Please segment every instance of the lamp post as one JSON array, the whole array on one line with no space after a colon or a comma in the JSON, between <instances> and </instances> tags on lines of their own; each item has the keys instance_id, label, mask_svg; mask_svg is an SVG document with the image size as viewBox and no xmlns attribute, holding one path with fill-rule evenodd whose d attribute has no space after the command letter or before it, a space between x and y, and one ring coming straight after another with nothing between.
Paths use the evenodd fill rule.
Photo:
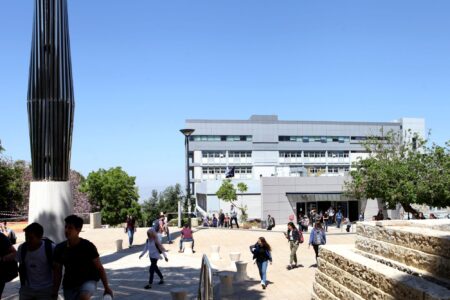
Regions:
<instances>
[{"instance_id":1,"label":"lamp post","mask_svg":"<svg viewBox=\"0 0 450 300\"><path fill-rule=\"evenodd\" d=\"M188 206L188 223L190 227L191 225L191 197L189 169L189 138L193 133L196 130L192 129L181 129L180 131L185 137L186 160L186 195ZM181 216L179 216L179 220L181 220Z\"/></svg>"}]
</instances>

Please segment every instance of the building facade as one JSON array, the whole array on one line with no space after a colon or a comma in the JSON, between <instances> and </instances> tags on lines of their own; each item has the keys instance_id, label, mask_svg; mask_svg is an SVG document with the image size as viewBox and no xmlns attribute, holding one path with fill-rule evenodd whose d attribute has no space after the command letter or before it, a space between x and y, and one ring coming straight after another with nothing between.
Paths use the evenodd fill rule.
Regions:
<instances>
[{"instance_id":1,"label":"building facade","mask_svg":"<svg viewBox=\"0 0 450 300\"><path fill-rule=\"evenodd\" d=\"M343 195L344 183L347 179L352 162L368 156L361 142L372 136L383 138L384 134L390 131L398 132L407 136L408 129L423 137L425 133L425 119L411 118L404 118L391 122L345 122L323 121L280 121L276 115L256 115L247 120L186 120L186 127L195 129L189 144L189 163L191 188L201 211L212 213L217 212L221 209L225 212L229 211L230 205L217 198L216 193L225 178L226 169L234 167L235 175L232 179L233 183L244 182L248 187L248 191L238 195L238 203L247 206L249 218L263 219L269 214L275 217L277 223L286 223L290 215L295 215L315 208L323 211L332 206L340 209L353 220L357 218L360 211L364 211L366 217L374 215L382 205L375 200L363 201L348 198Z\"/></svg>"}]
</instances>

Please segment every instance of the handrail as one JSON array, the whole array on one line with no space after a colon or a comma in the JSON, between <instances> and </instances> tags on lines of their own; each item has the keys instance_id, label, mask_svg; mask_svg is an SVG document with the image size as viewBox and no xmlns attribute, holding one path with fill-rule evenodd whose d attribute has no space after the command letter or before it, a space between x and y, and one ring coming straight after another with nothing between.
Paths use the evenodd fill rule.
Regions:
<instances>
[{"instance_id":1,"label":"handrail","mask_svg":"<svg viewBox=\"0 0 450 300\"><path fill-rule=\"evenodd\" d=\"M207 255L203 255L200 273L200 279L198 291L198 300L213 300L213 287L212 268L210 263L207 257Z\"/></svg>"}]
</instances>

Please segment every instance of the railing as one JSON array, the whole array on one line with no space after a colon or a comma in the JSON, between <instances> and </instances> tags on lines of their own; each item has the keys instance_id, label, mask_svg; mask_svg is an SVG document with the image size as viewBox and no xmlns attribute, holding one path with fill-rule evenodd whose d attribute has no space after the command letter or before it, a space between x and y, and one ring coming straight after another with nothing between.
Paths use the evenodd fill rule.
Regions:
<instances>
[{"instance_id":1,"label":"railing","mask_svg":"<svg viewBox=\"0 0 450 300\"><path fill-rule=\"evenodd\" d=\"M212 268L206 255L203 255L200 273L200 279L198 291L198 300L213 300L213 287Z\"/></svg>"}]
</instances>

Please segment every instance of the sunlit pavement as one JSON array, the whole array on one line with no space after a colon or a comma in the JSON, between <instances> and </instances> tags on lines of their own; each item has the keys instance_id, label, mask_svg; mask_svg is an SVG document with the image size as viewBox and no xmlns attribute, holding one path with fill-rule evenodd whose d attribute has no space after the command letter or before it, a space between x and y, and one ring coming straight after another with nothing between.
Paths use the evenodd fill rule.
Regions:
<instances>
[{"instance_id":1,"label":"sunlit pavement","mask_svg":"<svg viewBox=\"0 0 450 300\"><path fill-rule=\"evenodd\" d=\"M159 260L159 266L165 278L165 285L157 285L159 279L155 273L153 288L149 290L142 288L148 283L148 273L149 261L148 256L139 260L139 255L142 250L146 239L146 228L139 228L135 235L134 247L128 249L128 239L123 229L84 229L81 236L95 243L99 251L103 263L107 271L111 286L115 293L115 299L171 299L170 290L174 288L182 288L188 291L189 299L196 298L198 287L202 254L210 255L211 245L220 245L221 260L211 262L213 266L218 271L234 270L229 257L229 252L241 252L241 260L249 262L247 268L247 272L251 279L247 283L237 286L238 293L230 299L309 299L311 294L315 271L315 256L312 247L308 249L309 234L304 234L305 241L299 248L297 253L299 262L303 267L287 271L286 267L289 262L289 245L282 232L286 229L286 225L278 225L273 231L236 229L201 229L194 234L196 253L191 255L178 253L179 237L171 244L164 244L168 252L169 262ZM259 274L256 266L252 261L252 255L249 250L249 246L255 243L260 236L264 236L272 247L273 264L269 265L267 278L269 282L268 288L263 291L259 283ZM356 235L331 227L327 240L329 244L353 244ZM2 299L17 299L19 283L17 279L11 283L7 284ZM117 239L123 239L124 250L115 253ZM95 299L101 299L103 287L100 281ZM23 234L18 234L18 243L23 242ZM176 228L171 228L173 232L178 232Z\"/></svg>"}]
</instances>

